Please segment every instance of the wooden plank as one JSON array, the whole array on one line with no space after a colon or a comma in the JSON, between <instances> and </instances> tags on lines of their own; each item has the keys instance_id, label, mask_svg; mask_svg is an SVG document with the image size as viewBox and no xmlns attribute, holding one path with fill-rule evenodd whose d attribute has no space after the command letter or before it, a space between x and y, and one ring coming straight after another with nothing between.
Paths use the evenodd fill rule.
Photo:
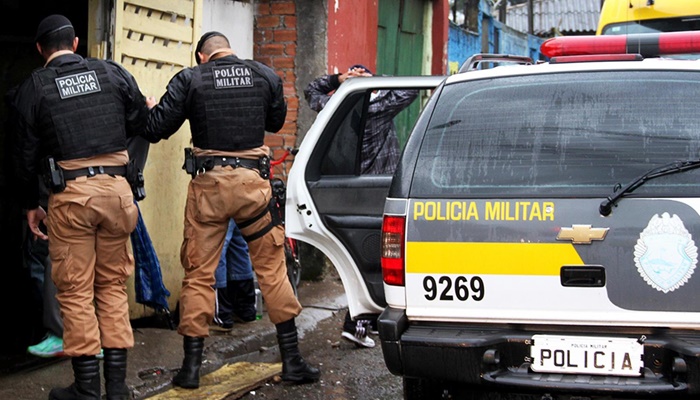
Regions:
<instances>
[{"instance_id":1,"label":"wooden plank","mask_svg":"<svg viewBox=\"0 0 700 400\"><path fill-rule=\"evenodd\" d=\"M115 0L114 5L114 50L113 59L120 62L134 75L144 95L162 96L170 79L185 66L194 66L194 57L191 44L197 42L201 29L203 0ZM164 283L171 293L168 302L172 311L179 296L183 270L180 264L183 219L171 216L181 213L185 205L188 176L181 171L183 149L190 144L189 123L185 122L181 128L182 133L178 134L150 149L145 174L148 198L165 198L172 199L167 204L145 203L141 204L144 219L150 228L154 246L158 248ZM134 302L134 281L132 276L127 287L130 294L130 318L135 319L152 313L149 309ZM131 38L126 37L131 31ZM182 398L187 398L188 391ZM169 46L163 46L167 41Z\"/></svg>"},{"instance_id":2,"label":"wooden plank","mask_svg":"<svg viewBox=\"0 0 700 400\"><path fill-rule=\"evenodd\" d=\"M377 61L377 68L376 73L396 75L397 61L398 31L401 0L384 0L379 2L378 9L378 26Z\"/></svg>"},{"instance_id":3,"label":"wooden plank","mask_svg":"<svg viewBox=\"0 0 700 400\"><path fill-rule=\"evenodd\" d=\"M190 0L181 0L177 1L169 0L130 0L126 3L146 8L165 12L172 13L192 19L195 13L195 2Z\"/></svg>"},{"instance_id":4,"label":"wooden plank","mask_svg":"<svg viewBox=\"0 0 700 400\"><path fill-rule=\"evenodd\" d=\"M115 13L113 23L114 21L114 32L122 32L124 19L124 0L115 0L114 11ZM114 48L112 58L117 61L121 60L122 53L121 48L122 34L114 34Z\"/></svg>"},{"instance_id":5,"label":"wooden plank","mask_svg":"<svg viewBox=\"0 0 700 400\"><path fill-rule=\"evenodd\" d=\"M421 34L422 32L424 9L424 0L404 0L404 5L401 11L402 12L400 26L401 31L410 33Z\"/></svg>"},{"instance_id":6,"label":"wooden plank","mask_svg":"<svg viewBox=\"0 0 700 400\"><path fill-rule=\"evenodd\" d=\"M192 21L193 21L193 37L192 41L193 45L192 48L191 61L190 66L196 65L196 60L194 50L197 46L193 43L197 43L202 33L203 7L203 0L195 0L195 16Z\"/></svg>"},{"instance_id":7,"label":"wooden plank","mask_svg":"<svg viewBox=\"0 0 700 400\"><path fill-rule=\"evenodd\" d=\"M281 374L282 370L281 363L270 364L266 363L256 363L241 362L233 364L229 364L214 372L200 377L200 387L196 389L189 389L175 388L148 398L154 400L222 400L233 396L239 398L249 391L261 386L264 382L277 375Z\"/></svg>"},{"instance_id":8,"label":"wooden plank","mask_svg":"<svg viewBox=\"0 0 700 400\"><path fill-rule=\"evenodd\" d=\"M187 66L190 64L191 52L188 45L178 46L177 43L173 43L168 47L160 46L150 43L123 38L121 46L121 51L124 56L130 56L135 58L168 64L174 64L182 66Z\"/></svg>"},{"instance_id":9,"label":"wooden plank","mask_svg":"<svg viewBox=\"0 0 700 400\"><path fill-rule=\"evenodd\" d=\"M151 65L145 65L141 62L136 64L132 64L125 66L134 76L138 76L138 83L141 90L144 95L148 96L152 95L159 99L164 93L168 82L176 73L182 70L182 68L167 66L160 69L156 69Z\"/></svg>"},{"instance_id":10,"label":"wooden plank","mask_svg":"<svg viewBox=\"0 0 700 400\"><path fill-rule=\"evenodd\" d=\"M186 43L191 43L193 38L192 26L184 25L184 20L178 18L178 22L183 22L179 24L166 20L159 20L154 18L150 18L141 14L133 14L124 20L123 29L134 31L138 33L143 33Z\"/></svg>"}]
</instances>

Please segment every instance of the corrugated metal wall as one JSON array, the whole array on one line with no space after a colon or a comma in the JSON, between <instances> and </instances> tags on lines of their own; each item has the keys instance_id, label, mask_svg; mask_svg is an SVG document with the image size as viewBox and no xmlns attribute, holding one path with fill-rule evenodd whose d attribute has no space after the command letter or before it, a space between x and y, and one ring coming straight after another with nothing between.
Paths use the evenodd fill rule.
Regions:
<instances>
[{"instance_id":1,"label":"corrugated metal wall","mask_svg":"<svg viewBox=\"0 0 700 400\"><path fill-rule=\"evenodd\" d=\"M533 0L533 29L535 35L547 34L554 32L565 32L571 34L594 34L599 20L601 4L600 0ZM527 2L515 6L507 7L506 24L516 30L523 32L528 32L528 13Z\"/></svg>"}]
</instances>

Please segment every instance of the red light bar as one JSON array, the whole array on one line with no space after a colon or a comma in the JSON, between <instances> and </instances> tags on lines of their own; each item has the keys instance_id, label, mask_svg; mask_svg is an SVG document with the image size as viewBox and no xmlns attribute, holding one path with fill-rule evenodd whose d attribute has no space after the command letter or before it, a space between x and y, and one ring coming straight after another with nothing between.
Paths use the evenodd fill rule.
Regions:
<instances>
[{"instance_id":1,"label":"red light bar","mask_svg":"<svg viewBox=\"0 0 700 400\"><path fill-rule=\"evenodd\" d=\"M700 53L700 31L685 31L681 32L670 32L643 34L616 35L558 37L546 40L540 47L541 53L548 57L580 55L611 54L640 54L644 57L650 57L663 55L678 54Z\"/></svg>"},{"instance_id":2,"label":"red light bar","mask_svg":"<svg viewBox=\"0 0 700 400\"><path fill-rule=\"evenodd\" d=\"M644 58L638 54L597 54L595 55L585 55L563 56L552 57L550 60L550 64L563 63L592 62L611 61L640 61Z\"/></svg>"}]
</instances>

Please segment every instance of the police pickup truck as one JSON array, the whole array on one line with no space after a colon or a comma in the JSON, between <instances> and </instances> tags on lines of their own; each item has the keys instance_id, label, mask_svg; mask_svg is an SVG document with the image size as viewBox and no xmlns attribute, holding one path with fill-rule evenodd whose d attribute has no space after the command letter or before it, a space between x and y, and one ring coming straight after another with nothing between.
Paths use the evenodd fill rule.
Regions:
<instances>
[{"instance_id":1,"label":"police pickup truck","mask_svg":"<svg viewBox=\"0 0 700 400\"><path fill-rule=\"evenodd\" d=\"M289 176L286 222L287 235L312 244L326 254L339 271L353 317L380 312L379 336L387 368L404 379L404 399L474 398L561 399L637 398L700 398L700 273L697 269L700 222L700 62L663 56L698 51L700 32L679 32L671 34L553 38L541 45L548 63L518 62L484 69L468 63L463 72L447 77L368 78L347 80L332 98L306 135ZM370 94L374 89L417 88L433 92L413 127L394 176L358 174L359 152Z\"/></svg>"}]
</instances>

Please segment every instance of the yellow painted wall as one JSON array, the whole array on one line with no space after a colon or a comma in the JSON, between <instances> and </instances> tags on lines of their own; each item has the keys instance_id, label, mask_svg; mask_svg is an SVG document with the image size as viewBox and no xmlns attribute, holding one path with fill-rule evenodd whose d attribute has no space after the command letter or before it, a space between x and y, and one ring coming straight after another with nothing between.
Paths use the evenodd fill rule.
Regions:
<instances>
[{"instance_id":1,"label":"yellow painted wall","mask_svg":"<svg viewBox=\"0 0 700 400\"><path fill-rule=\"evenodd\" d=\"M91 0L89 7L90 22L88 47L92 56L104 58L107 53L103 31L115 32L106 36L111 38L113 51L110 58L120 63L135 76L144 95L161 97L170 79L183 68L194 65L193 49L201 29L202 0L117 0L113 9L105 10L105 1ZM185 123L181 129L168 140L151 145L144 173L147 198L139 203L145 223L160 260L164 283L171 294L169 299L170 309L174 311L179 295L183 272L180 262L180 247L182 243L184 207L189 176L182 169L185 147L190 146L189 124ZM133 277L129 282L130 300L130 318L136 318L151 315L154 311L135 302Z\"/></svg>"}]
</instances>

